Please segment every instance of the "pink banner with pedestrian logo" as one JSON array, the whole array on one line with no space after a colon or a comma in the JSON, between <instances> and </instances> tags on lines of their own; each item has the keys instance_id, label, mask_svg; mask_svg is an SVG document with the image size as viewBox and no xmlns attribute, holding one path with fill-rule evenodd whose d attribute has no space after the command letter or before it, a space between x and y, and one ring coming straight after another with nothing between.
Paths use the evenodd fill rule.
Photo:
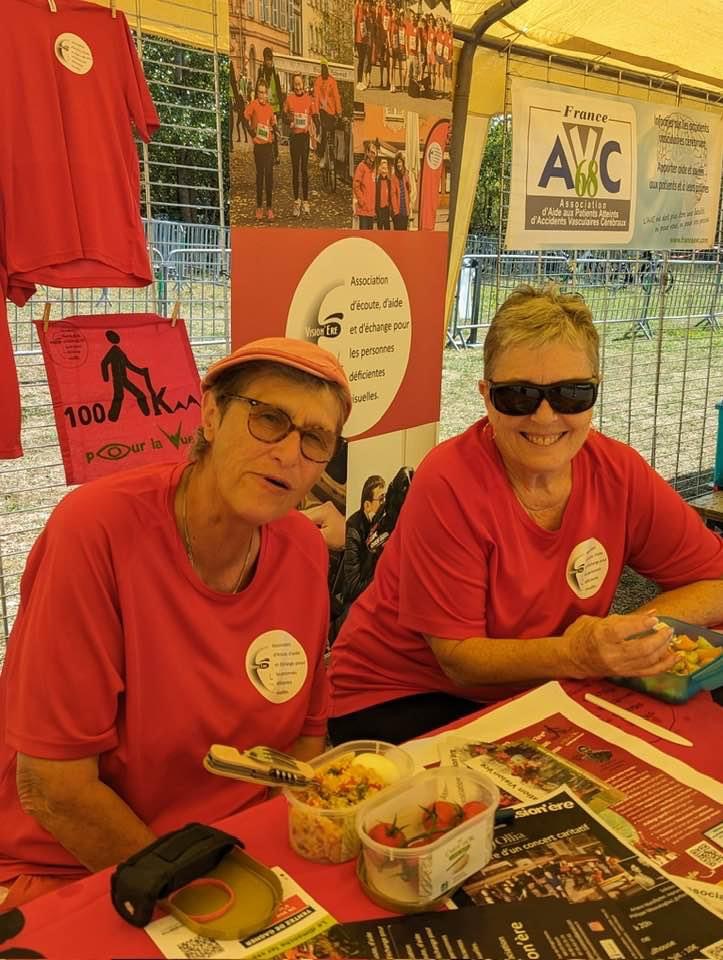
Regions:
<instances>
[{"instance_id":1,"label":"pink banner with pedestrian logo","mask_svg":"<svg viewBox=\"0 0 723 960\"><path fill-rule=\"evenodd\" d=\"M157 462L185 460L200 422L200 392L199 377L183 320L171 321L154 314L106 314L97 316L77 316L49 324L35 321L43 352L67 484L79 484L111 473Z\"/></svg>"}]
</instances>

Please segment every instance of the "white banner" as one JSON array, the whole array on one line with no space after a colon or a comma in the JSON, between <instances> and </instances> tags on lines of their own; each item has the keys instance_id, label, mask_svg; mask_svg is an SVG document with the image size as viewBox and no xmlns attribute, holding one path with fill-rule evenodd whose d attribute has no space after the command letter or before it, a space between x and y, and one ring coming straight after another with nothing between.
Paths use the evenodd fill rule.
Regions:
<instances>
[{"instance_id":1,"label":"white banner","mask_svg":"<svg viewBox=\"0 0 723 960\"><path fill-rule=\"evenodd\" d=\"M708 248L715 242L723 149L723 116L682 106L650 103L517 79L512 80L513 137L510 206L506 242L508 249L542 249L575 247L651 249Z\"/></svg>"}]
</instances>

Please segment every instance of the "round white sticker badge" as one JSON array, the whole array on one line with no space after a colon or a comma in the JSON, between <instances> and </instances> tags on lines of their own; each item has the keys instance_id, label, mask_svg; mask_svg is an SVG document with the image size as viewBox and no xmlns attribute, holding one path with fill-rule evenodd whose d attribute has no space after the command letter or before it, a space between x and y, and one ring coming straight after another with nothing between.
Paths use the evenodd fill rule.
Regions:
<instances>
[{"instance_id":1,"label":"round white sticker badge","mask_svg":"<svg viewBox=\"0 0 723 960\"><path fill-rule=\"evenodd\" d=\"M603 545L595 537L578 543L571 552L567 562L566 571L567 583L576 595L582 599L590 598L599 590L608 572L609 562L607 553Z\"/></svg>"},{"instance_id":2,"label":"round white sticker badge","mask_svg":"<svg viewBox=\"0 0 723 960\"><path fill-rule=\"evenodd\" d=\"M437 170L441 165L443 161L443 152L442 148L438 142L434 141L430 145L427 151L427 163L432 170Z\"/></svg>"},{"instance_id":3,"label":"round white sticker badge","mask_svg":"<svg viewBox=\"0 0 723 960\"><path fill-rule=\"evenodd\" d=\"M272 703L285 703L294 697L301 689L308 674L308 660L305 650L295 637L283 630L272 630L258 636L249 647L246 657L246 667L247 675L258 692Z\"/></svg>"},{"instance_id":4,"label":"round white sticker badge","mask_svg":"<svg viewBox=\"0 0 723 960\"><path fill-rule=\"evenodd\" d=\"M85 75L92 69L94 61L91 50L86 41L76 34L66 32L59 35L55 40L54 49L56 57L61 64L74 74Z\"/></svg>"}]
</instances>

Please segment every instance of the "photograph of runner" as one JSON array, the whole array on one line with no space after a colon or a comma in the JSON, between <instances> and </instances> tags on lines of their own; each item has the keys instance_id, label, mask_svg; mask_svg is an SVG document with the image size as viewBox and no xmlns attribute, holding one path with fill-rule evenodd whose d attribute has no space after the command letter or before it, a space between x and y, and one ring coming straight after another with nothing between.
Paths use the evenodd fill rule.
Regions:
<instances>
[{"instance_id":1,"label":"photograph of runner","mask_svg":"<svg viewBox=\"0 0 723 960\"><path fill-rule=\"evenodd\" d=\"M351 227L352 193L352 122L354 103L353 36L353 0L329 0L323 11L315 0L303 0L298 4L278 4L265 0L230 5L231 166L230 222L232 226L313 226L339 228Z\"/></svg>"}]
</instances>

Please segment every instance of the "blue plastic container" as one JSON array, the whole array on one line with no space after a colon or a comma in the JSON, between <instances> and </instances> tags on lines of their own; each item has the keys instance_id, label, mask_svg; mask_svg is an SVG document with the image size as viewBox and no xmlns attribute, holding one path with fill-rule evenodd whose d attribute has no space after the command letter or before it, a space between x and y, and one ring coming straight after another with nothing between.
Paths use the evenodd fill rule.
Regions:
<instances>
[{"instance_id":1,"label":"blue plastic container","mask_svg":"<svg viewBox=\"0 0 723 960\"><path fill-rule=\"evenodd\" d=\"M723 489L723 399L715 404L718 411L718 417L717 440L716 453L714 469L714 486L719 489Z\"/></svg>"},{"instance_id":2,"label":"blue plastic container","mask_svg":"<svg viewBox=\"0 0 723 960\"><path fill-rule=\"evenodd\" d=\"M644 692L659 699L675 704L685 703L701 690L715 690L723 685L723 654L710 664L688 675L681 676L671 673L662 673L651 677L633 678L613 678L615 683ZM723 634L692 624L667 617L658 618L671 626L676 634L683 634L694 637L703 636L714 646L723 647Z\"/></svg>"}]
</instances>

